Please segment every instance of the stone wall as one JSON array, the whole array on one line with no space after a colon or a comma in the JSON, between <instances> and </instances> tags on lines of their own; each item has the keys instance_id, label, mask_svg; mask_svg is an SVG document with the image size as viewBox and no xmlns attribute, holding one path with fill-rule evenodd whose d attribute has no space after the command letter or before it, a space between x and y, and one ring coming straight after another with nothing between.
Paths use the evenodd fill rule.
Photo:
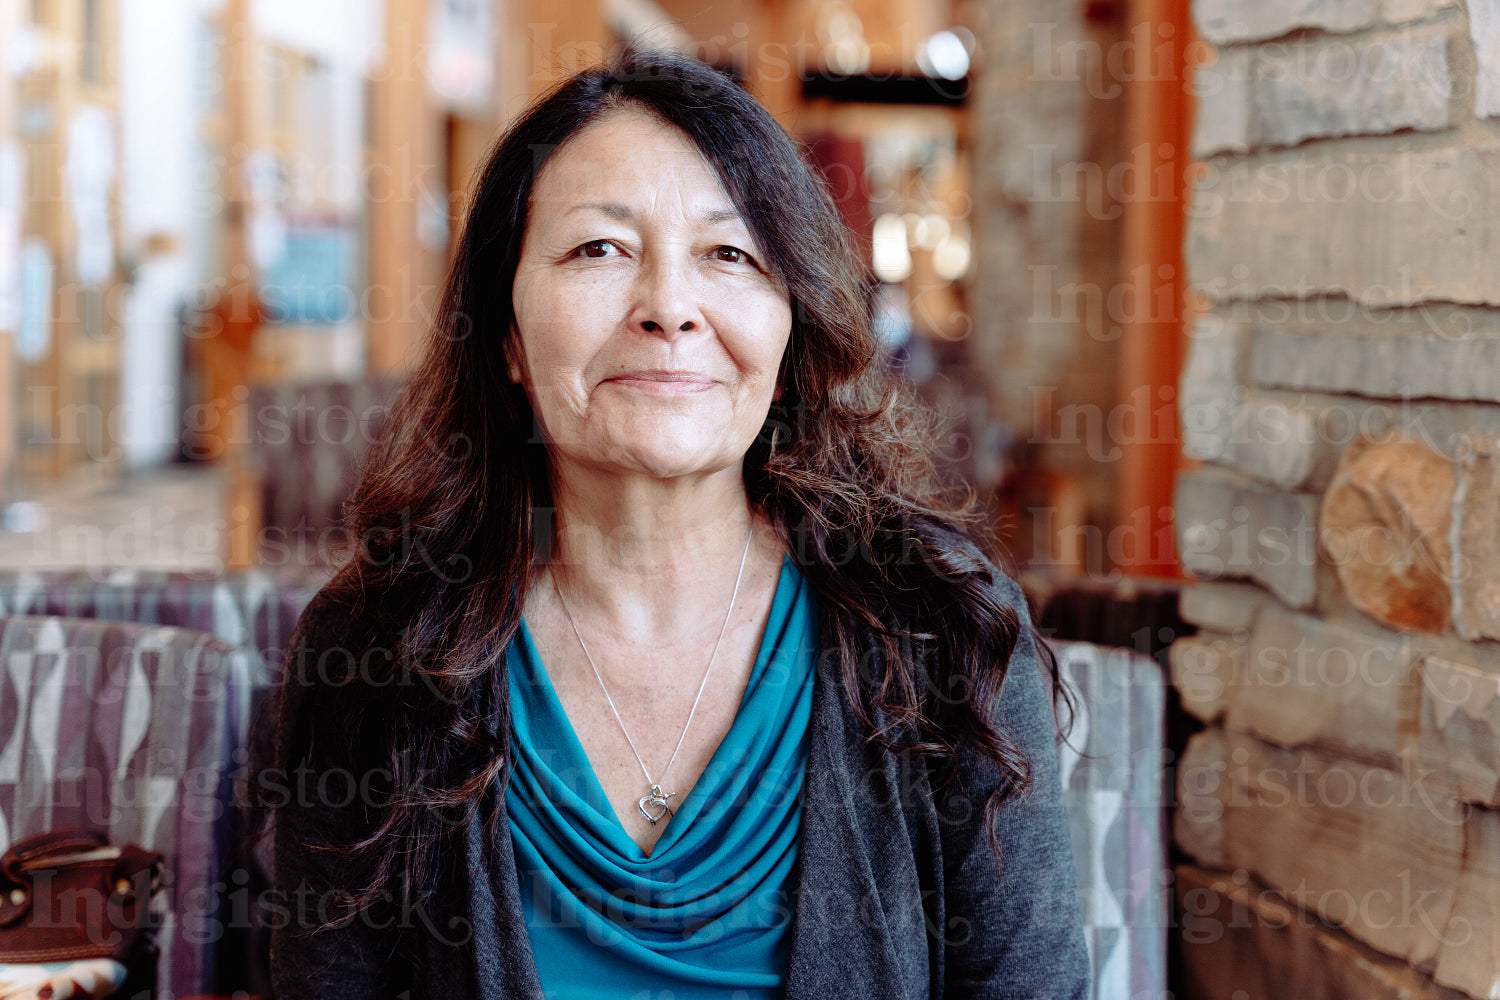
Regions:
<instances>
[{"instance_id":1,"label":"stone wall","mask_svg":"<svg viewBox=\"0 0 1500 1000\"><path fill-rule=\"evenodd\" d=\"M1180 393L1184 454L1202 463L1179 477L1175 504L1181 560L1201 582L1183 596L1182 615L1203 630L1172 647L1173 679L1185 708L1204 724L1177 765L1176 843L1196 863L1176 869L1186 992L1193 997L1500 997L1500 462L1500 134L1500 0L1195 0L1194 21L1216 57L1197 70L1196 172L1186 253L1192 283L1208 304L1195 328Z\"/></svg>"}]
</instances>

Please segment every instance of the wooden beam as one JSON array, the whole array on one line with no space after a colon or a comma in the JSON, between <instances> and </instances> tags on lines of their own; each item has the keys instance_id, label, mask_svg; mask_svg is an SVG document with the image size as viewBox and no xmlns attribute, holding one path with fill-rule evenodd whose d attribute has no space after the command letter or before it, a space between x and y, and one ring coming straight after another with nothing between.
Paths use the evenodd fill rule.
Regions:
<instances>
[{"instance_id":1,"label":"wooden beam","mask_svg":"<svg viewBox=\"0 0 1500 1000\"><path fill-rule=\"evenodd\" d=\"M446 196L447 187L442 158L442 119L429 88L426 75L428 0L385 0L385 49L381 60L372 72L370 88L372 135L368 137L369 223L369 257L366 324L368 374L373 377L405 373L414 362L439 299L445 253L426 248L417 235L424 191Z\"/></svg>"},{"instance_id":2,"label":"wooden beam","mask_svg":"<svg viewBox=\"0 0 1500 1000\"><path fill-rule=\"evenodd\" d=\"M1124 205L1124 250L1120 281L1136 284L1130 297L1140 306L1121 318L1119 406L1131 408L1133 419L1121 421L1130 437L1115 443L1122 448L1116 515L1116 556L1120 569L1129 575L1180 576L1173 543L1172 512L1173 481L1180 459L1176 391L1185 353L1184 303L1187 289L1182 245L1185 226L1186 171L1189 164L1189 141L1194 110L1187 59L1193 37L1188 0L1133 0L1127 6L1127 31L1122 43L1134 49L1124 64L1132 69L1126 92L1125 156L1144 167Z\"/></svg>"}]
</instances>

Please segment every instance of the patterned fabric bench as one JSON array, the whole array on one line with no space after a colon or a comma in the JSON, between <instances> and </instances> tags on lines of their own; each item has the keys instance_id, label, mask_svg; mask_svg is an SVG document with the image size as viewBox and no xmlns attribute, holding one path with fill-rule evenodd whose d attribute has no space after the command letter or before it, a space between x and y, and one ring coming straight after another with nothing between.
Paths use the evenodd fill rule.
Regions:
<instances>
[{"instance_id":1,"label":"patterned fabric bench","mask_svg":"<svg viewBox=\"0 0 1500 1000\"><path fill-rule=\"evenodd\" d=\"M1068 743L1060 747L1060 766L1094 976L1093 998L1164 996L1166 989L1166 931L1171 918L1162 786L1166 688L1161 668L1150 658L1123 649L1053 640L1062 675L1080 696L1079 714ZM234 653L233 684L226 684L224 736L217 749L219 763L242 764L250 716L280 674L283 653L302 609L326 579L329 571L277 573L263 569L213 576L122 569L99 579L84 573L14 571L0 574L0 614L41 614L147 622L213 633L214 658ZM0 691L0 752L0 815L13 826L6 782L16 782L8 707L25 689L36 703L57 698L56 688L23 687L2 647L0 665L11 686ZM71 621L46 633L54 661L77 640L81 649L135 648L128 627ZM214 968L209 946L197 946L189 965L172 973L188 978ZM145 630L159 637L176 634L175 642L212 643L209 638L169 629ZM24 830L0 828L0 842L46 827L25 826ZM152 693L153 707L176 696L170 691ZM188 993L207 991L202 982Z\"/></svg>"},{"instance_id":2,"label":"patterned fabric bench","mask_svg":"<svg viewBox=\"0 0 1500 1000\"><path fill-rule=\"evenodd\" d=\"M48 615L165 625L200 631L253 653L257 668L257 684L268 684L280 675L282 658L301 611L331 574L329 569L297 569L278 571L261 568L225 574L199 574L128 568L97 574L79 570L0 570L0 615Z\"/></svg>"},{"instance_id":3,"label":"patterned fabric bench","mask_svg":"<svg viewBox=\"0 0 1500 1000\"><path fill-rule=\"evenodd\" d=\"M222 877L236 865L230 770L243 753L253 689L261 671L245 651L198 632L163 626L56 617L0 616L0 845L59 827L86 827L106 834L114 844L135 843L165 855L162 889L153 906L161 917L157 985L163 995L190 996L214 991L219 948L235 931Z\"/></svg>"},{"instance_id":4,"label":"patterned fabric bench","mask_svg":"<svg viewBox=\"0 0 1500 1000\"><path fill-rule=\"evenodd\" d=\"M1079 883L1081 909L1093 971L1091 1000L1168 996L1166 946L1172 905L1163 783L1167 757L1165 675L1155 659L1125 649L1057 640L1048 642L1058 659L1061 675L1079 696L1078 714L1066 742L1059 747L1060 773Z\"/></svg>"}]
</instances>

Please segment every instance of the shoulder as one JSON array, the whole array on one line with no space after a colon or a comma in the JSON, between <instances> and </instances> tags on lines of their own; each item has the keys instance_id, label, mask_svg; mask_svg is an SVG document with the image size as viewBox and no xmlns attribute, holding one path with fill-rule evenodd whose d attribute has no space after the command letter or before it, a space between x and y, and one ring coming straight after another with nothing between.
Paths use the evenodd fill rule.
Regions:
<instances>
[{"instance_id":1,"label":"shoulder","mask_svg":"<svg viewBox=\"0 0 1500 1000\"><path fill-rule=\"evenodd\" d=\"M945 564L953 574L969 577L987 592L992 601L1005 613L1011 617L1017 632L1017 646L1033 632L1030 613L1022 588L1016 580L986 555L978 543L969 535L955 528L947 528L935 533L945 555Z\"/></svg>"},{"instance_id":2,"label":"shoulder","mask_svg":"<svg viewBox=\"0 0 1500 1000\"><path fill-rule=\"evenodd\" d=\"M320 588L303 609L297 621L290 643L291 653L304 652L309 649L346 644L371 628L372 618L364 596L335 580Z\"/></svg>"},{"instance_id":3,"label":"shoulder","mask_svg":"<svg viewBox=\"0 0 1500 1000\"><path fill-rule=\"evenodd\" d=\"M977 555L989 577L987 585L996 603L1013 618L1015 633L1008 660L1003 666L1004 673L995 718L998 728L1010 735L1031 756L1040 752L1051 758L1056 752L1056 732L1051 693L1055 680L1048 668L1051 658L1043 639L1034 626L1027 601L1020 583L981 554Z\"/></svg>"},{"instance_id":4,"label":"shoulder","mask_svg":"<svg viewBox=\"0 0 1500 1000\"><path fill-rule=\"evenodd\" d=\"M382 659L382 646L375 620L362 597L331 584L318 591L303 609L288 644L277 694L277 748L282 760L300 758L309 751L314 732L330 735L360 716L358 701L367 697Z\"/></svg>"},{"instance_id":5,"label":"shoulder","mask_svg":"<svg viewBox=\"0 0 1500 1000\"><path fill-rule=\"evenodd\" d=\"M922 526L920 534L928 550L933 574L958 582L971 581L988 590L1001 606L1016 613L1021 623L1029 623L1024 595L1018 583L992 560L969 533L956 525L930 521Z\"/></svg>"},{"instance_id":6,"label":"shoulder","mask_svg":"<svg viewBox=\"0 0 1500 1000\"><path fill-rule=\"evenodd\" d=\"M335 580L318 591L304 608L293 630L284 659L283 687L309 688L335 686L354 688L367 685L379 678L379 666L389 663L399 634L392 626L391 601L343 584Z\"/></svg>"},{"instance_id":7,"label":"shoulder","mask_svg":"<svg viewBox=\"0 0 1500 1000\"><path fill-rule=\"evenodd\" d=\"M994 655L991 662L979 669L999 678L1000 688L986 715L994 729L1020 749L1031 764L1055 760L1057 731L1053 703L1056 681L1049 649L1035 628L1023 589L1015 578L990 559L970 536L954 528L935 533L946 569L971 593L977 613L1000 616L999 631L1005 633L1004 656ZM992 761L975 760L971 757L970 764L990 764L982 768L991 779L999 776Z\"/></svg>"},{"instance_id":8,"label":"shoulder","mask_svg":"<svg viewBox=\"0 0 1500 1000\"><path fill-rule=\"evenodd\" d=\"M1016 580L989 557L972 537L956 528L946 527L933 533L943 572L953 581L956 589L967 592L966 605L970 615L982 619L982 624L1010 655L991 665L995 669L1008 671L1009 664L1028 661L1033 668L1038 664L1039 642L1023 590Z\"/></svg>"},{"instance_id":9,"label":"shoulder","mask_svg":"<svg viewBox=\"0 0 1500 1000\"><path fill-rule=\"evenodd\" d=\"M368 620L348 594L329 585L318 591L304 608L293 630L283 661L283 672L280 685L283 699L294 704L313 696L317 690L343 684L355 673L354 666L368 646L372 631Z\"/></svg>"}]
</instances>

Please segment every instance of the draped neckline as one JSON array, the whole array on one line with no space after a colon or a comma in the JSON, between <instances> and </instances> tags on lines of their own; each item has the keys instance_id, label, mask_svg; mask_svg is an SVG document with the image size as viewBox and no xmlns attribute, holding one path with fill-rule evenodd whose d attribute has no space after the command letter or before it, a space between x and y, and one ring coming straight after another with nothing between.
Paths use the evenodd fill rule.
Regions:
<instances>
[{"instance_id":1,"label":"draped neckline","mask_svg":"<svg viewBox=\"0 0 1500 1000\"><path fill-rule=\"evenodd\" d=\"M669 984L683 1000L704 990L743 989L751 996L768 996L784 982L790 947L792 873L797 859L808 762L818 633L816 603L810 587L790 559L784 559L764 631L734 721L649 855L627 834L565 713L524 623L508 653L516 766L506 790L506 807L519 876L523 910L543 986L577 985L592 972L608 973L615 989L628 983Z\"/></svg>"}]
</instances>

